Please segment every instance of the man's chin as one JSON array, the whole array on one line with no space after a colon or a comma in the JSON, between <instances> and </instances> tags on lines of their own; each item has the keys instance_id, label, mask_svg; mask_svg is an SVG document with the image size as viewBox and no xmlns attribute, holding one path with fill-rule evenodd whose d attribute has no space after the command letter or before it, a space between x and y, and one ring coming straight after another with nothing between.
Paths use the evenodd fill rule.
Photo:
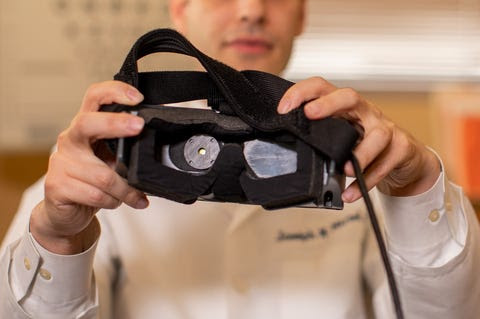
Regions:
<instances>
[{"instance_id":1,"label":"man's chin","mask_svg":"<svg viewBox=\"0 0 480 319\"><path fill-rule=\"evenodd\" d=\"M282 66L278 63L274 63L273 59L263 58L247 58L243 57L242 59L235 59L225 62L230 66L240 71L245 70L254 70L266 72L275 74L279 74L282 70Z\"/></svg>"}]
</instances>

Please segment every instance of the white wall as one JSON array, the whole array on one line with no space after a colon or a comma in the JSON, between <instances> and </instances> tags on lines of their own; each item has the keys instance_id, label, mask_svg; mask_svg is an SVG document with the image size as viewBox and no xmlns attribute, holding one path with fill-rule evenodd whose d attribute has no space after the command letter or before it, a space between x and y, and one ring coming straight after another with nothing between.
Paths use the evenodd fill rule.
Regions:
<instances>
[{"instance_id":1,"label":"white wall","mask_svg":"<svg viewBox=\"0 0 480 319\"><path fill-rule=\"evenodd\" d=\"M43 0L39 1L25 0L0 0L0 151L43 149L49 148L54 142L57 135L68 123L77 110L86 87L92 82L111 79L118 70L133 41L147 30L169 25L166 8L166 0Z\"/></svg>"}]
</instances>

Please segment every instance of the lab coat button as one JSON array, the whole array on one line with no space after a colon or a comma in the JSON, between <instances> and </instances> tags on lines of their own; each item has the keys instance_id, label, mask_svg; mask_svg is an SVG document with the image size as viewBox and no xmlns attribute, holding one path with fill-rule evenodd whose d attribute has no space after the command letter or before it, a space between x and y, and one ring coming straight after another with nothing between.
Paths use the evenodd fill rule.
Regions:
<instances>
[{"instance_id":1,"label":"lab coat button","mask_svg":"<svg viewBox=\"0 0 480 319\"><path fill-rule=\"evenodd\" d=\"M440 218L440 214L438 210L435 209L431 211L429 215L429 220L432 222L436 222Z\"/></svg>"},{"instance_id":2,"label":"lab coat button","mask_svg":"<svg viewBox=\"0 0 480 319\"><path fill-rule=\"evenodd\" d=\"M42 278L46 280L50 280L52 276L51 277L51 273L47 270L42 268L42 269L39 270L39 273Z\"/></svg>"},{"instance_id":3,"label":"lab coat button","mask_svg":"<svg viewBox=\"0 0 480 319\"><path fill-rule=\"evenodd\" d=\"M28 257L25 257L24 260L24 265L27 271L29 271L31 269L31 265L29 260Z\"/></svg>"}]
</instances>

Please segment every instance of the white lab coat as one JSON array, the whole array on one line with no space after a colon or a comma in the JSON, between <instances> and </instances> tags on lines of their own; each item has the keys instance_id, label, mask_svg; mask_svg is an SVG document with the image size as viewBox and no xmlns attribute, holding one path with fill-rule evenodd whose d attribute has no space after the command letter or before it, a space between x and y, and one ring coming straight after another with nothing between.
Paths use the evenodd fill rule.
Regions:
<instances>
[{"instance_id":1,"label":"white lab coat","mask_svg":"<svg viewBox=\"0 0 480 319\"><path fill-rule=\"evenodd\" d=\"M43 197L42 180L26 192L19 211L5 239L0 264L0 318L56 318L166 318L303 318L367 318L370 300L377 318L395 318L383 269L362 200L348 206L342 211L297 208L275 211L265 211L255 206L201 202L188 206L158 198L150 198L151 206L140 212L124 206L112 211L98 212L102 233L96 245L81 254L73 256L60 256L49 253L36 243L26 230L30 211ZM445 181L442 174L435 186L425 194L407 198L394 198L372 191L378 212L383 210L389 251L407 318L463 319L480 318L480 244L478 224L471 206L460 188Z\"/></svg>"}]
</instances>

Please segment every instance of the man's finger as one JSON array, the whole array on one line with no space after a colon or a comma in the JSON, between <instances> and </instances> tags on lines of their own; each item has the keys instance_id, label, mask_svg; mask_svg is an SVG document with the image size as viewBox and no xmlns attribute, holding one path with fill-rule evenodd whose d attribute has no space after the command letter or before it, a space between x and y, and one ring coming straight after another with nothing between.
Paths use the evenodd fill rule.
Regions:
<instances>
[{"instance_id":1,"label":"man's finger","mask_svg":"<svg viewBox=\"0 0 480 319\"><path fill-rule=\"evenodd\" d=\"M113 209L118 207L121 203L119 200L97 188L92 185L77 179L71 178L66 178L61 181L61 184L51 180L47 186L51 190L48 192L52 195L54 192L54 198L60 203L75 203L75 205L79 205L86 206L98 209L98 208Z\"/></svg>"},{"instance_id":2,"label":"man's finger","mask_svg":"<svg viewBox=\"0 0 480 319\"><path fill-rule=\"evenodd\" d=\"M87 145L90 147L90 144L95 141L101 139L123 137L134 136L140 133L144 125L144 120L140 117L131 114L125 113L95 112L88 112L84 113L79 113L72 122L71 127L64 133L73 143Z\"/></svg>"},{"instance_id":3,"label":"man's finger","mask_svg":"<svg viewBox=\"0 0 480 319\"><path fill-rule=\"evenodd\" d=\"M390 145L387 149L378 156L366 169L363 174L365 184L368 190L370 190L374 187L390 174L404 159L404 154ZM343 200L348 203L352 202L358 199L362 196L357 181L355 181L346 188L342 195Z\"/></svg>"},{"instance_id":4,"label":"man's finger","mask_svg":"<svg viewBox=\"0 0 480 319\"><path fill-rule=\"evenodd\" d=\"M71 162L67 172L70 177L83 183L90 185L113 198L134 208L145 208L148 202L147 202L145 194L128 185L126 181L104 163L96 158L93 158L92 160L84 162ZM89 174L84 174L85 170L89 172Z\"/></svg>"},{"instance_id":5,"label":"man's finger","mask_svg":"<svg viewBox=\"0 0 480 319\"><path fill-rule=\"evenodd\" d=\"M144 98L142 94L134 87L126 83L119 81L107 81L99 83L93 84L88 88L83 100L81 110L83 112L93 112L98 110L101 105L116 103L128 105L135 105L141 102Z\"/></svg>"},{"instance_id":6,"label":"man's finger","mask_svg":"<svg viewBox=\"0 0 480 319\"><path fill-rule=\"evenodd\" d=\"M330 93L319 98L311 101L305 105L305 114L307 118L314 120L323 118L334 115L341 115L353 109L357 106L362 102L362 98L357 92L352 89L348 88L343 88L341 89L335 90Z\"/></svg>"},{"instance_id":7,"label":"man's finger","mask_svg":"<svg viewBox=\"0 0 480 319\"><path fill-rule=\"evenodd\" d=\"M362 171L367 167L383 152L387 149L392 139L392 132L387 128L383 126L376 126L366 134L361 142L355 147L354 153L359 163L360 167ZM348 176L354 176L353 165L348 161L344 168L345 172Z\"/></svg>"},{"instance_id":8,"label":"man's finger","mask_svg":"<svg viewBox=\"0 0 480 319\"><path fill-rule=\"evenodd\" d=\"M287 90L279 103L277 110L280 114L285 114L294 109L297 108L304 103L320 97L327 94L333 92L336 88L335 86L322 78L318 77L315 77L299 82L291 87Z\"/></svg>"}]
</instances>

